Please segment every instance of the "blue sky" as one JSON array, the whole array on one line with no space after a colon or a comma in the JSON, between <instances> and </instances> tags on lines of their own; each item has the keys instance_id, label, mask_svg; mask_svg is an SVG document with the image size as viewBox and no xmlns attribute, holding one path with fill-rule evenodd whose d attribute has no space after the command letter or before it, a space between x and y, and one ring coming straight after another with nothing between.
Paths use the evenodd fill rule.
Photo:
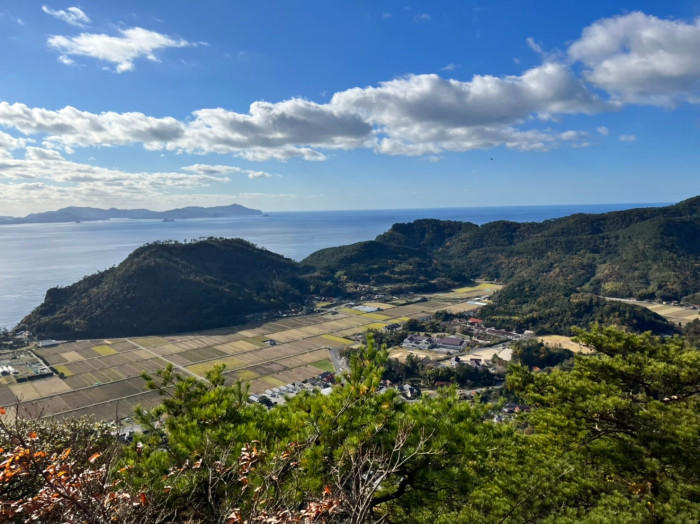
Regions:
<instances>
[{"instance_id":1,"label":"blue sky","mask_svg":"<svg viewBox=\"0 0 700 524\"><path fill-rule=\"evenodd\" d=\"M677 201L700 193L700 1L657 2L446 2L178 1L61 3L7 0L0 4L0 215L18 215L70 205L164 208L237 202L266 210L391 208L494 205Z\"/></svg>"}]
</instances>

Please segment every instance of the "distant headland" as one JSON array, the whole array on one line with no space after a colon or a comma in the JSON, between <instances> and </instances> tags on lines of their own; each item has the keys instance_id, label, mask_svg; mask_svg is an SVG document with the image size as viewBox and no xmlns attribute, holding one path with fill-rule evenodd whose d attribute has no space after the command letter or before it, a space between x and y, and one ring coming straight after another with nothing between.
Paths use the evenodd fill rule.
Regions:
<instances>
[{"instance_id":1,"label":"distant headland","mask_svg":"<svg viewBox=\"0 0 700 524\"><path fill-rule=\"evenodd\" d=\"M208 218L219 218L248 215L263 215L262 211L237 204L232 204L227 206L203 207L194 206L163 211L153 211L145 209L103 209L88 207L67 207L54 211L43 212L30 214L24 217L0 217L0 224L52 223L94 221L114 219L151 219L171 221L177 219Z\"/></svg>"}]
</instances>

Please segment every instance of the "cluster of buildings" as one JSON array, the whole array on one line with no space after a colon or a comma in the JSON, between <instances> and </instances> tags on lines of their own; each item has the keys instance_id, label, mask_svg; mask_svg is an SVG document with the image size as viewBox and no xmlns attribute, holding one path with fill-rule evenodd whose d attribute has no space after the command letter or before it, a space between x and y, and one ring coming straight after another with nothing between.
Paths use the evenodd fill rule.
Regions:
<instances>
[{"instance_id":1,"label":"cluster of buildings","mask_svg":"<svg viewBox=\"0 0 700 524\"><path fill-rule=\"evenodd\" d=\"M335 374L326 371L315 377L300 382L296 382L268 389L260 394L249 395L248 401L262 404L268 407L285 402L287 398L292 397L303 391L312 391L320 388L321 393L327 395L332 391L332 387L335 382Z\"/></svg>"},{"instance_id":2,"label":"cluster of buildings","mask_svg":"<svg viewBox=\"0 0 700 524\"><path fill-rule=\"evenodd\" d=\"M463 325L467 327L476 341L484 343L496 339L519 340L533 336L535 332L527 330L522 333L523 334L512 331L503 330L491 327L486 327L481 319L473 317L461 322Z\"/></svg>"},{"instance_id":3,"label":"cluster of buildings","mask_svg":"<svg viewBox=\"0 0 700 524\"><path fill-rule=\"evenodd\" d=\"M10 351L0 351L0 376L10 377L14 377L17 382L21 382L40 378L53 375L52 370L38 357L31 350L14 350Z\"/></svg>"},{"instance_id":4,"label":"cluster of buildings","mask_svg":"<svg viewBox=\"0 0 700 524\"><path fill-rule=\"evenodd\" d=\"M426 335L420 335L412 334L405 338L400 347L411 349L421 349L447 353L460 352L465 349L467 342L464 338L453 336L434 337Z\"/></svg>"}]
</instances>

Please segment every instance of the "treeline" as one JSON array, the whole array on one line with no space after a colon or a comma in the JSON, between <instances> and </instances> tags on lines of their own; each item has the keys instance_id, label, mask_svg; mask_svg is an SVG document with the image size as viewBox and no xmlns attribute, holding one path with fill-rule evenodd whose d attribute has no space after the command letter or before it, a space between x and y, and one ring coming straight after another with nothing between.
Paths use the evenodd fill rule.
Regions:
<instances>
[{"instance_id":1,"label":"treeline","mask_svg":"<svg viewBox=\"0 0 700 524\"><path fill-rule=\"evenodd\" d=\"M513 364L506 382L507 394L524 410L505 415L499 403L460 400L454 387L409 403L401 400L394 389L378 392L388 355L371 343L352 357L350 370L330 394L304 393L270 409L249 402L243 385L225 386L220 368L212 371L205 382L191 377L178 377L171 367L148 379L150 386L163 393L163 404L149 412L139 411L136 419L145 431L126 446L114 440L111 427L84 421L48 421L0 419L0 444L4 461L0 470L0 520L11 522L34 520L45 522L421 522L440 523L555 522L559 523L650 522L695 523L700 512L700 350L680 337L663 338L598 328L578 336L595 354L574 357L573 364L544 372Z\"/></svg>"}]
</instances>

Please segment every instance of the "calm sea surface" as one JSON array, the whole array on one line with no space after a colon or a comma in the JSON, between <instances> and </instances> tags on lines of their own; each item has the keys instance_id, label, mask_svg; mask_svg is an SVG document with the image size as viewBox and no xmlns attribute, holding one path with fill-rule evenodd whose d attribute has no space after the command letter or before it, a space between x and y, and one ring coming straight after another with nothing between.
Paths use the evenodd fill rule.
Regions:
<instances>
[{"instance_id":1,"label":"calm sea surface","mask_svg":"<svg viewBox=\"0 0 700 524\"><path fill-rule=\"evenodd\" d=\"M371 239L385 231L394 223L426 218L467 221L480 224L496 220L537 221L564 216L574 213L596 213L661 204L607 204L578 206L527 206L356 211L271 212L266 216L239 217L222 219L196 219L165 222L150 220L115 220L95 222L47 224L0 225L0 327L12 327L42 301L46 290L52 287L68 285L91 273L116 265L136 248L145 243L158 240L184 240L209 236L240 237L273 251L298 260L319 249Z\"/></svg>"}]
</instances>

